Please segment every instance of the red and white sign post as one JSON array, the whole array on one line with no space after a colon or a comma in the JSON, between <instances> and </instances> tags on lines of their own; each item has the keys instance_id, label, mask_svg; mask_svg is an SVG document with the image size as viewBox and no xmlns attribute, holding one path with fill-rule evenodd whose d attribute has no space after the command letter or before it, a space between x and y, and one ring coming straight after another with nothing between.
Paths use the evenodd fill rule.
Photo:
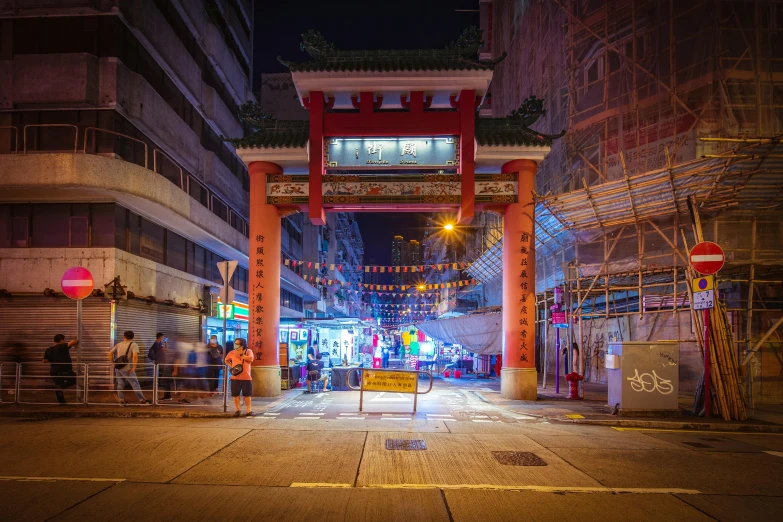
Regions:
<instances>
[{"instance_id":1,"label":"red and white sign post","mask_svg":"<svg viewBox=\"0 0 783 522\"><path fill-rule=\"evenodd\" d=\"M725 256L721 247L715 243L706 241L697 244L691 250L689 256L690 263L694 270L704 275L716 274L723 266L725 261ZM704 342L704 405L705 417L711 417L710 377L711 364L710 347L710 309L706 308L703 311L703 316L704 330L703 334Z\"/></svg>"},{"instance_id":2,"label":"red and white sign post","mask_svg":"<svg viewBox=\"0 0 783 522\"><path fill-rule=\"evenodd\" d=\"M77 306L77 314L76 337L79 342L77 345L77 364L81 363L82 327L82 300L87 297L92 293L94 286L94 280L92 275L87 269L80 267L74 267L67 270L62 277L61 282L61 287L65 295L71 299L76 300ZM77 394L81 397L80 389L77 387ZM77 386L79 382L77 378Z\"/></svg>"}]
</instances>

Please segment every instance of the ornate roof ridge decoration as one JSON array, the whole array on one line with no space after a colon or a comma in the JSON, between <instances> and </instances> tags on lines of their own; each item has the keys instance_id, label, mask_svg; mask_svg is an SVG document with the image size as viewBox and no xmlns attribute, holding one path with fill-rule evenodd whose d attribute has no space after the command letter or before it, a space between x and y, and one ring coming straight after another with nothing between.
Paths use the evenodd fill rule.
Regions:
<instances>
[{"instance_id":1,"label":"ornate roof ridge decoration","mask_svg":"<svg viewBox=\"0 0 783 522\"><path fill-rule=\"evenodd\" d=\"M241 138L226 138L221 135L221 139L239 148L292 148L305 147L309 138L309 120L278 120L261 110L261 106L255 102L246 102L239 107L238 117L240 121L254 130Z\"/></svg>"},{"instance_id":2,"label":"ornate roof ridge decoration","mask_svg":"<svg viewBox=\"0 0 783 522\"><path fill-rule=\"evenodd\" d=\"M506 57L506 53L494 61L480 61L475 57L483 46L482 35L483 31L472 26L465 30L456 42L452 43L444 49L355 50L338 50L317 31L310 30L303 34L300 49L308 53L313 60L308 62L293 62L284 60L278 56L277 60L293 72L304 71L310 72L319 71L384 71L407 70L492 70L494 66Z\"/></svg>"},{"instance_id":3,"label":"ornate roof ridge decoration","mask_svg":"<svg viewBox=\"0 0 783 522\"><path fill-rule=\"evenodd\" d=\"M511 146L515 145L536 146L551 146L553 141L565 135L565 130L557 134L547 134L531 129L530 126L536 123L540 117L545 116L544 100L532 95L525 99L518 109L512 111L511 115L505 118L478 118L476 126L476 138L479 144L485 146Z\"/></svg>"}]
</instances>

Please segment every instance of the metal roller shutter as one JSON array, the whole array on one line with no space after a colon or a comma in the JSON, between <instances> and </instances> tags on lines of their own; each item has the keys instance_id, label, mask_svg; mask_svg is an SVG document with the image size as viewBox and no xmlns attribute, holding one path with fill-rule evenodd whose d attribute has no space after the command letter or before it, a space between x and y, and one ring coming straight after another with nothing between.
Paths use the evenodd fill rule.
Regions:
<instances>
[{"instance_id":1,"label":"metal roller shutter","mask_svg":"<svg viewBox=\"0 0 783 522\"><path fill-rule=\"evenodd\" d=\"M54 335L61 333L69 340L76 338L76 302L64 297L11 296L0 300L0 362L41 362L46 348L52 345ZM111 311L110 300L96 297L88 297L83 302L83 317L81 347L82 363L104 362L110 345ZM47 365L35 365L26 374L35 374L48 375L49 370ZM75 348L72 352L72 360L76 362Z\"/></svg>"},{"instance_id":2,"label":"metal roller shutter","mask_svg":"<svg viewBox=\"0 0 783 522\"><path fill-rule=\"evenodd\" d=\"M123 331L132 330L135 335L134 339L140 348L140 360L145 360L147 350L155 341L155 334L160 331L164 333L169 339L169 343L184 342L196 343L201 342L201 336L200 313L196 310L179 308L161 304L151 304L137 300L130 301L124 300L118 302L116 313L116 342L120 342L123 337Z\"/></svg>"}]
</instances>

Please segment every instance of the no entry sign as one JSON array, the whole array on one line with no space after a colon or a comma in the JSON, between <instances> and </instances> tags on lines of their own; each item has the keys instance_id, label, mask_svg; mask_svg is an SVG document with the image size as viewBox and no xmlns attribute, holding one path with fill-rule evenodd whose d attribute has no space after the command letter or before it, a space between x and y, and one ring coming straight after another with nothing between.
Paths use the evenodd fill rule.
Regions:
<instances>
[{"instance_id":1,"label":"no entry sign","mask_svg":"<svg viewBox=\"0 0 783 522\"><path fill-rule=\"evenodd\" d=\"M725 259L724 253L721 247L715 243L706 241L697 244L690 250L689 258L691 266L700 274L712 274L716 273L723 267Z\"/></svg>"},{"instance_id":2,"label":"no entry sign","mask_svg":"<svg viewBox=\"0 0 783 522\"><path fill-rule=\"evenodd\" d=\"M94 287L94 282L92 274L86 269L81 267L74 267L65 272L61 280L61 287L65 295L70 298L76 300L80 300L85 298L90 295Z\"/></svg>"}]
</instances>

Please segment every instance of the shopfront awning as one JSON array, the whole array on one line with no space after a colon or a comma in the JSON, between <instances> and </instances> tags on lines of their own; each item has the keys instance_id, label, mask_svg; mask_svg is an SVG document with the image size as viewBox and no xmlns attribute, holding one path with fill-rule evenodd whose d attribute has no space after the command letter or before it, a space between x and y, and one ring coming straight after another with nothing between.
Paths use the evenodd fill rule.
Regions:
<instances>
[{"instance_id":1,"label":"shopfront awning","mask_svg":"<svg viewBox=\"0 0 783 522\"><path fill-rule=\"evenodd\" d=\"M462 345L465 349L478 355L493 355L502 353L502 313L491 313L489 314L475 314L423 322L414 324L417 328L438 341Z\"/></svg>"}]
</instances>

